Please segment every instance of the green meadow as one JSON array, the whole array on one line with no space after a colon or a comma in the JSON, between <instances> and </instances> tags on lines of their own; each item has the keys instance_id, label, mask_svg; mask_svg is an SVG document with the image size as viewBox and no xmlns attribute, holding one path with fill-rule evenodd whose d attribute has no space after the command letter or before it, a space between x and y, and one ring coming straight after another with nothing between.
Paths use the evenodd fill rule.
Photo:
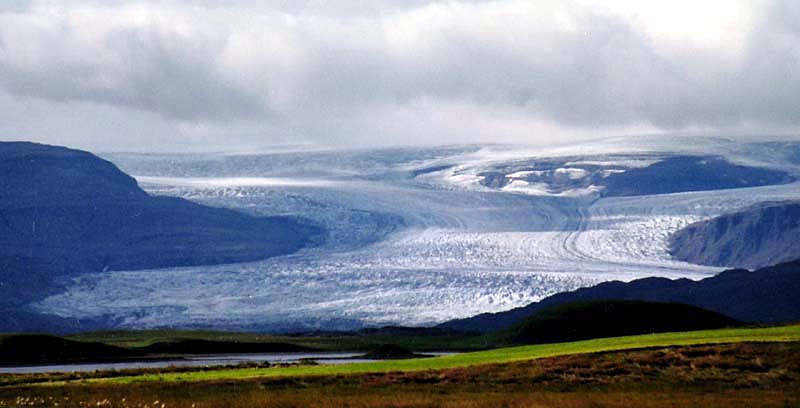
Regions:
<instances>
[{"instance_id":1,"label":"green meadow","mask_svg":"<svg viewBox=\"0 0 800 408\"><path fill-rule=\"evenodd\" d=\"M439 357L336 365L302 366L267 368L244 368L157 374L151 374L81 380L87 382L133 383L138 382L184 382L230 380L266 377L325 376L366 373L409 372L428 370L436 370L520 361L567 355L661 347L748 342L800 342L800 324L776 327L727 329L666 333L608 338L562 343L533 345L504 348Z\"/></svg>"}]
</instances>

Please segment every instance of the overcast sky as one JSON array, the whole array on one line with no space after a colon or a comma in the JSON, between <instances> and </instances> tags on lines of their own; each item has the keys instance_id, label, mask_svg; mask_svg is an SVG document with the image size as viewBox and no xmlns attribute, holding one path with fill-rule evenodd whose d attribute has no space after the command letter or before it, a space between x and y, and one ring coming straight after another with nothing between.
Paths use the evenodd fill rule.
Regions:
<instances>
[{"instance_id":1,"label":"overcast sky","mask_svg":"<svg viewBox=\"0 0 800 408\"><path fill-rule=\"evenodd\" d=\"M125 150L143 151L232 149L279 144L369 145L504 142L543 144L612 135L674 132L729 135L797 135L800 128L800 1L675 0L654 3L639 0L529 1L322 0L52 1L3 0L0 4L0 140L32 140L102 151Z\"/></svg>"}]
</instances>

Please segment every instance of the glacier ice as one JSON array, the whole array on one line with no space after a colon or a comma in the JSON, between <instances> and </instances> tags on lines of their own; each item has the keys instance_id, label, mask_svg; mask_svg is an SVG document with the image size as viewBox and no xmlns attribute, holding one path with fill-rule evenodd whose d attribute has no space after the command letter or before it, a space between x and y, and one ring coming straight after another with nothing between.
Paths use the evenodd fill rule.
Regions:
<instances>
[{"instance_id":1,"label":"glacier ice","mask_svg":"<svg viewBox=\"0 0 800 408\"><path fill-rule=\"evenodd\" d=\"M673 261L667 252L667 236L687 224L765 200L800 198L798 183L738 189L624 197L600 197L595 189L575 186L590 174L580 164L608 174L646 165L673 154L714 154L783 169L797 176L798 163L776 162L767 147L737 145L709 139L676 153L656 141L627 143L616 139L609 142L541 150L511 146L463 146L436 148L301 151L259 153L171 155L116 154L107 156L154 194L178 196L215 206L231 207L254 214L299 216L328 228L326 244L290 255L250 263L140 271L114 271L83 275L66 282L65 292L48 297L35 305L40 311L78 318L109 317L121 327L210 327L279 330L319 328L344 329L387 324L422 325L521 306L554 293L613 279L628 280L648 276L703 278L721 269ZM486 172L500 173L509 183L495 189L484 182ZM541 170L531 163L551 162L554 168ZM534 182L546 172L557 177Z\"/></svg>"}]
</instances>

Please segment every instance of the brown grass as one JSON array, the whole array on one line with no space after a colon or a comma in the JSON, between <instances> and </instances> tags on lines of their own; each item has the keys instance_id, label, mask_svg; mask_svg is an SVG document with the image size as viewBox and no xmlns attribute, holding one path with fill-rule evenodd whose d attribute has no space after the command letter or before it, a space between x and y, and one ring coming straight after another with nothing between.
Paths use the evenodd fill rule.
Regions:
<instances>
[{"instance_id":1,"label":"brown grass","mask_svg":"<svg viewBox=\"0 0 800 408\"><path fill-rule=\"evenodd\" d=\"M566 408L631 407L791 407L800 406L800 343L777 344L771 343L681 347L569 356L522 362L437 371L268 379L240 381L193 383L163 383L72 385L55 387L11 386L0 389L0 407L34 406L85 407L162 407L194 408L295 407L560 407Z\"/></svg>"}]
</instances>

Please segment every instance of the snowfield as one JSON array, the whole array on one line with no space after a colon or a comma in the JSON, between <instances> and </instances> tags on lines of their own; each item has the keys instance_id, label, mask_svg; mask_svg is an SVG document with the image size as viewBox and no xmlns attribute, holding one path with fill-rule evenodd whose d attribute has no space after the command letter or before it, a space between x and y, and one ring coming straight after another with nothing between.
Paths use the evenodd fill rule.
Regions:
<instances>
[{"instance_id":1,"label":"snowfield","mask_svg":"<svg viewBox=\"0 0 800 408\"><path fill-rule=\"evenodd\" d=\"M67 289L36 304L38 310L75 318L105 318L121 327L160 327L164 326L242 328L257 330L345 329L388 324L422 325L525 305L552 294L612 279L627 280L648 276L703 278L721 269L673 261L667 252L667 237L687 224L767 200L800 199L800 183L741 188L607 198L594 182L677 155L717 155L737 163L780 169L798 176L800 143L779 149L786 156L778 156L772 144L743 145L713 138L682 144L683 151L667 150L658 140L613 140L545 150L507 146L478 146L340 151L334 150L244 154L160 155L118 154L106 155L152 194L179 196L213 206L223 206L261 215L291 215L305 218L328 229L326 243L294 254L251 263L141 271L115 271L83 275L66 283Z\"/></svg>"}]
</instances>

